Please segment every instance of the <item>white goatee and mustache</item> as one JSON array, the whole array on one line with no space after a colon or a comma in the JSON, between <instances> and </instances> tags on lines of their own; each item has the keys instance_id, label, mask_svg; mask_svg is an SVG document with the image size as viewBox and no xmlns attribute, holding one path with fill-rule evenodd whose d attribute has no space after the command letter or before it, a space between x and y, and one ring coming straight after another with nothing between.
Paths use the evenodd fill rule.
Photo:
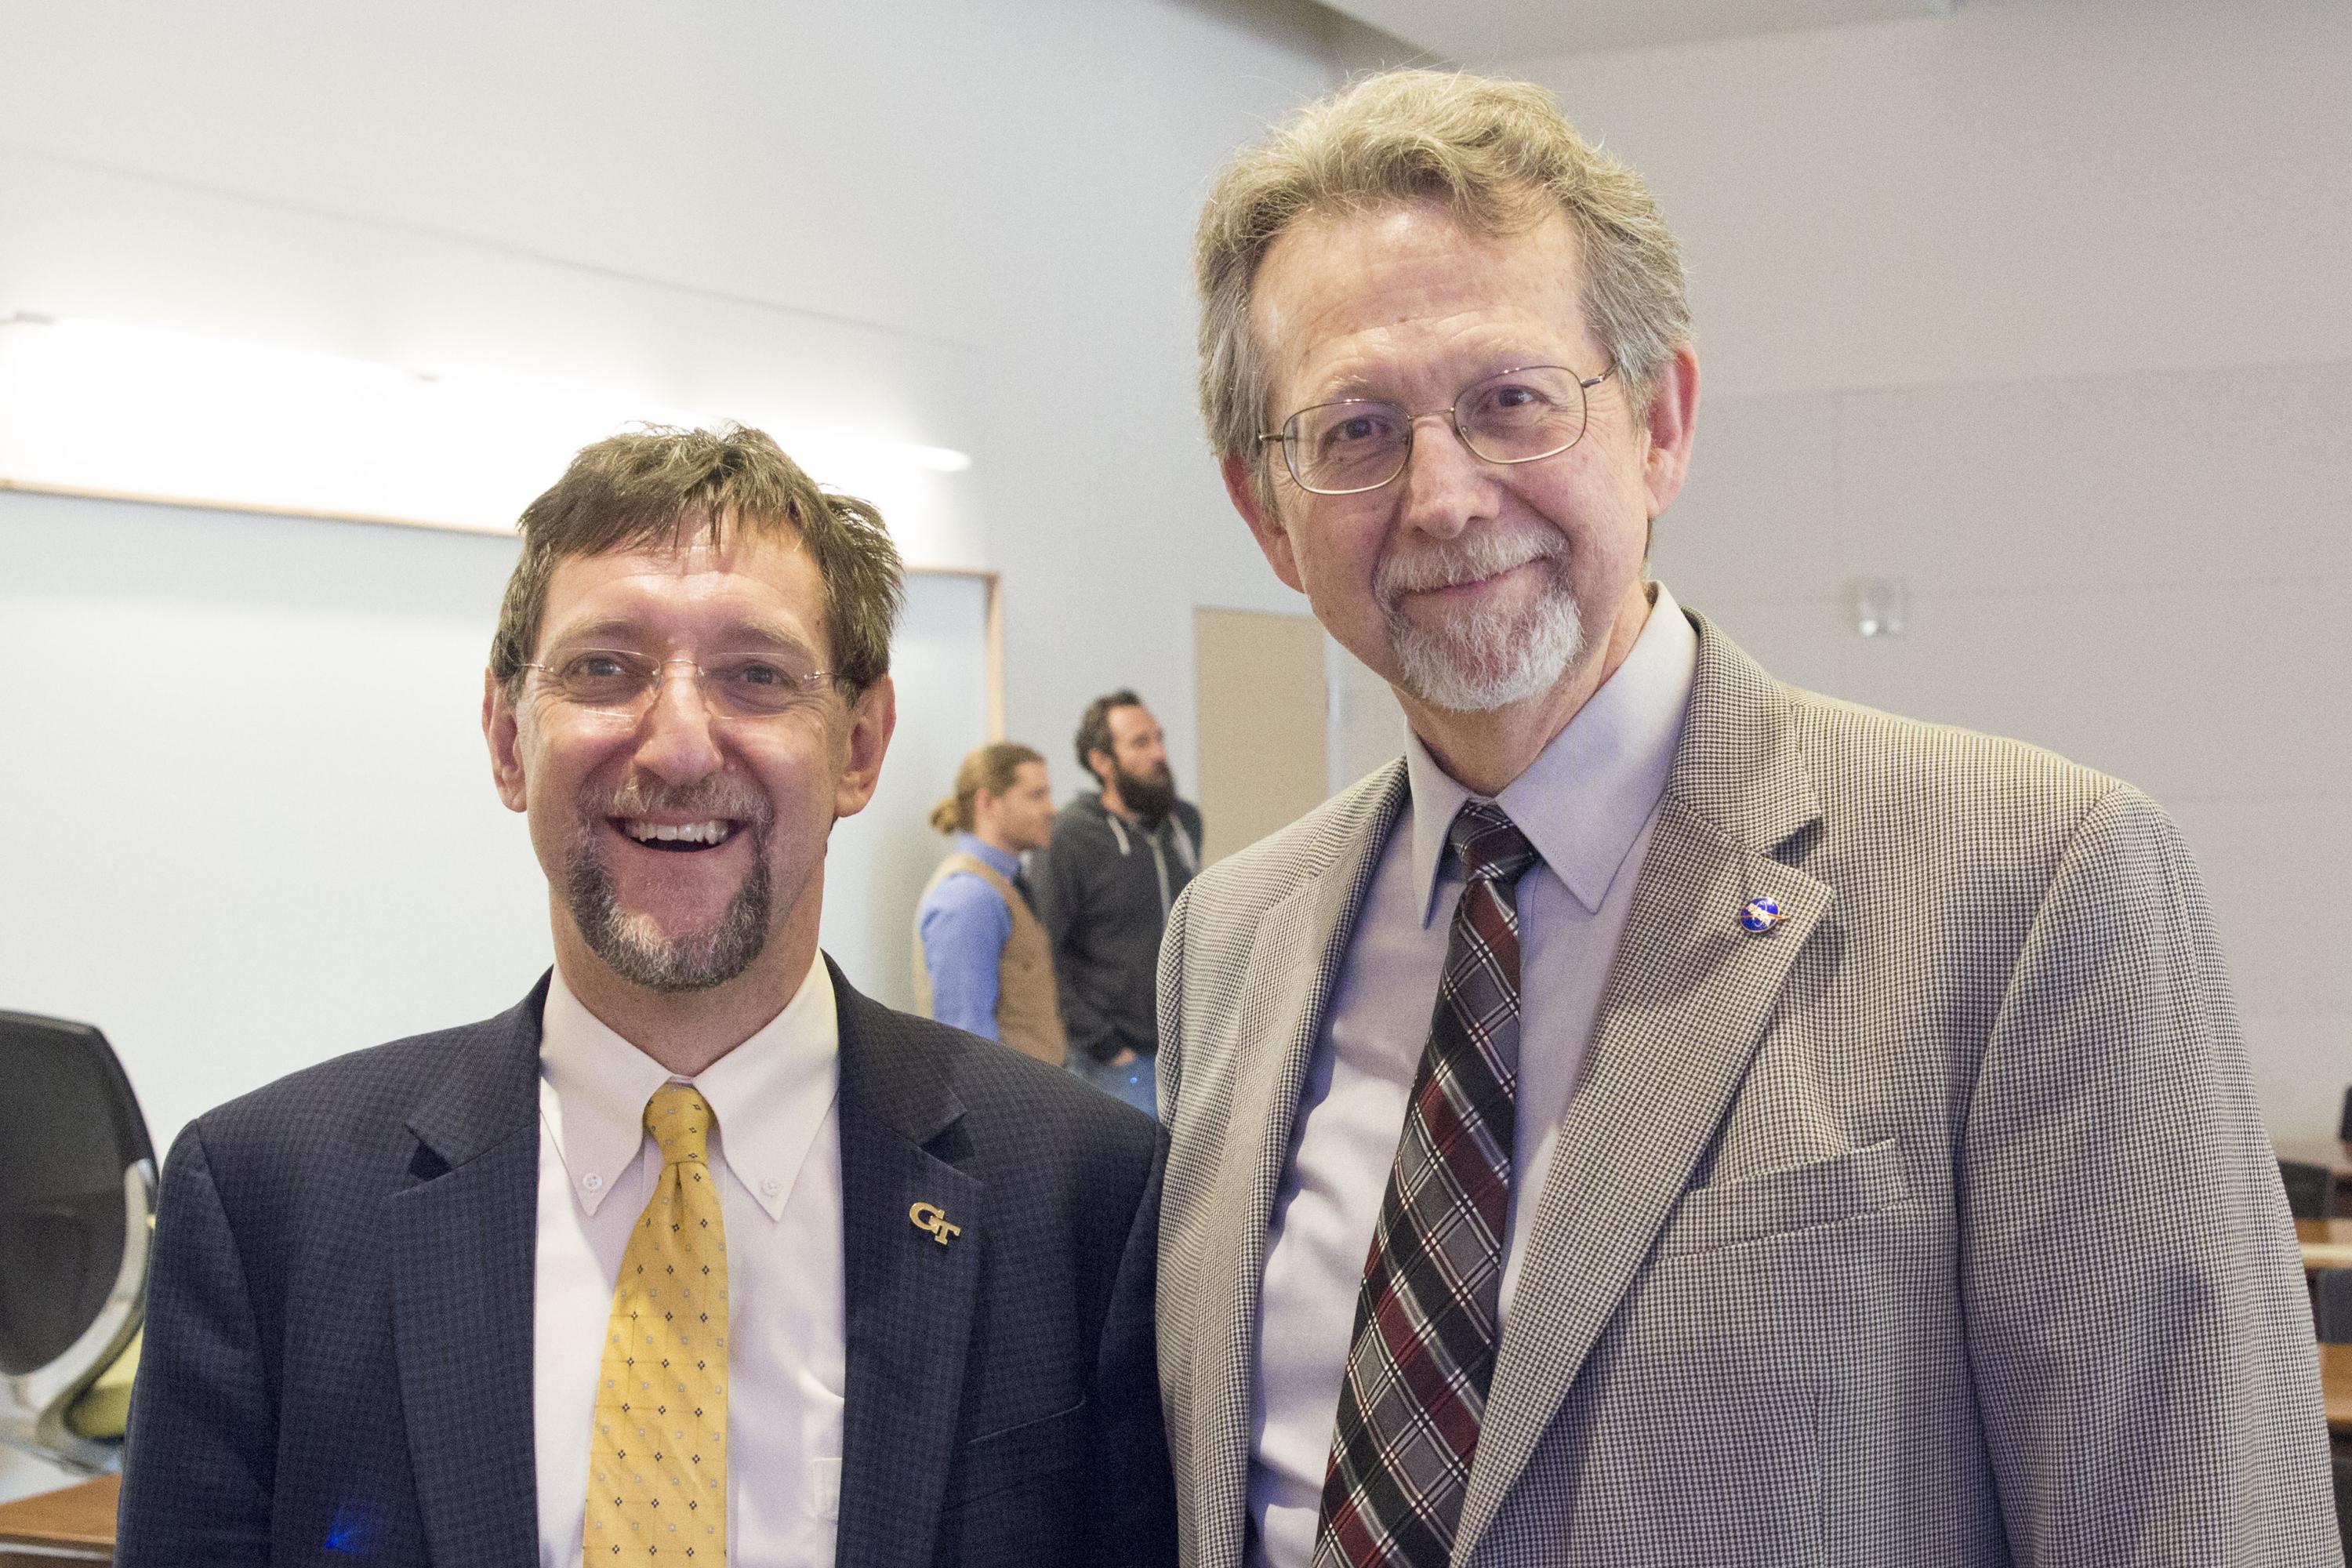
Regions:
<instances>
[{"instance_id":1,"label":"white goatee and mustache","mask_svg":"<svg viewBox=\"0 0 2352 1568\"><path fill-rule=\"evenodd\" d=\"M1538 523L1523 526L1477 525L1451 540L1432 542L1382 560L1375 571L1374 593L1406 690L1435 708L1459 711L1486 711L1530 698L1549 689L1586 647L1585 628L1568 578L1569 547L1565 538ZM1422 618L1407 612L1406 595L1481 580L1531 563L1535 563L1536 598L1524 605L1424 605Z\"/></svg>"},{"instance_id":2,"label":"white goatee and mustache","mask_svg":"<svg viewBox=\"0 0 2352 1568\"><path fill-rule=\"evenodd\" d=\"M634 779L614 794L584 786L578 800L582 831L565 875L568 910L589 949L621 978L656 991L673 993L709 989L740 974L761 953L768 938L773 895L766 851L772 819L764 798L737 781L716 775L681 789ZM715 923L701 931L666 936L651 916L621 909L604 855L605 839L599 830L605 818L639 816L655 813L676 813L699 818L730 818L751 839L751 868Z\"/></svg>"}]
</instances>

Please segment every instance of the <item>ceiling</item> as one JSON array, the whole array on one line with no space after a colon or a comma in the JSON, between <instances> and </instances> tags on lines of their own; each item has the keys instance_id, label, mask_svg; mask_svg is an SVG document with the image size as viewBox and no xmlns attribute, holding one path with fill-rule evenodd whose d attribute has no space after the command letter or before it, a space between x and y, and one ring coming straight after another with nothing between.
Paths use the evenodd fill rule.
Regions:
<instances>
[{"instance_id":1,"label":"ceiling","mask_svg":"<svg viewBox=\"0 0 2352 1568\"><path fill-rule=\"evenodd\" d=\"M1960 0L1321 0L1326 6L1445 60L1476 67L1585 51L1652 46L1856 23L1921 17L1952 12Z\"/></svg>"}]
</instances>

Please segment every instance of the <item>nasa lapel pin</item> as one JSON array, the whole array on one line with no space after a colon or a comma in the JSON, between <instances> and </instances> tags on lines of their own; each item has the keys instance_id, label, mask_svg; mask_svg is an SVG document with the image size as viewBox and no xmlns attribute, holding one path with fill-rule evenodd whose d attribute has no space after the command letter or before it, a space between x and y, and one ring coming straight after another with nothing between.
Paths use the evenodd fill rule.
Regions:
<instances>
[{"instance_id":1,"label":"nasa lapel pin","mask_svg":"<svg viewBox=\"0 0 2352 1568\"><path fill-rule=\"evenodd\" d=\"M1742 929L1751 934L1765 934L1787 918L1774 899L1760 897L1748 902L1739 915L1738 923Z\"/></svg>"},{"instance_id":2,"label":"nasa lapel pin","mask_svg":"<svg viewBox=\"0 0 2352 1568\"><path fill-rule=\"evenodd\" d=\"M910 1220L919 1230L928 1233L941 1246L947 1245L951 1237L961 1234L961 1227L948 1221L942 1210L929 1202L917 1202L908 1211Z\"/></svg>"}]
</instances>

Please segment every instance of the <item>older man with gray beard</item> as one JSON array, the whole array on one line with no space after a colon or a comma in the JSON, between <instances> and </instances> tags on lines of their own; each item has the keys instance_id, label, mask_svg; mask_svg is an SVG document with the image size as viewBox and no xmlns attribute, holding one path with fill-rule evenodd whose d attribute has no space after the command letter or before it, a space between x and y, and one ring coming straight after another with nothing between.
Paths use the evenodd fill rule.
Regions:
<instances>
[{"instance_id":1,"label":"older man with gray beard","mask_svg":"<svg viewBox=\"0 0 2352 1568\"><path fill-rule=\"evenodd\" d=\"M1160 964L1161 1109L1172 1134L1163 1205L1160 1349L1187 1563L1204 1568L1411 1568L1731 1563L2319 1564L2337 1562L2310 1322L2209 909L2179 834L2137 791L2030 747L1866 712L1782 686L1644 571L1649 531L1683 484L1700 381L1675 246L1638 175L1583 142L1538 89L1469 77L1394 73L1310 107L1226 167L1199 226L1202 403L1230 495L1277 575L1396 693L1411 727L1404 758L1196 880L1171 919Z\"/></svg>"}]
</instances>

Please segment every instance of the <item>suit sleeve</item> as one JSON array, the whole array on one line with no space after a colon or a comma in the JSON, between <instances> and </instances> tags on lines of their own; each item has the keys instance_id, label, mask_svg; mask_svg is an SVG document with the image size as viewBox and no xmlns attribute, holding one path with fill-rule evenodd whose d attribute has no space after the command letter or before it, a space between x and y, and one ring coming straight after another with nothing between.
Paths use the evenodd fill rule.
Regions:
<instances>
[{"instance_id":1,"label":"suit sleeve","mask_svg":"<svg viewBox=\"0 0 2352 1568\"><path fill-rule=\"evenodd\" d=\"M1036 914L1046 933L1053 958L1061 1017L1070 1046L1102 1062L1118 1055L1122 1044L1111 1021L1086 999L1075 984L1074 934L1086 915L1076 855L1064 827L1034 859L1031 879Z\"/></svg>"},{"instance_id":2,"label":"suit sleeve","mask_svg":"<svg viewBox=\"0 0 2352 1568\"><path fill-rule=\"evenodd\" d=\"M1151 1166L1125 1243L1099 1346L1093 1394L1102 1416L1097 1430L1102 1462L1096 1468L1103 1487L1089 1521L1095 1532L1087 1561L1129 1568L1172 1568L1178 1558L1173 1483L1159 1390L1155 1325L1157 1224L1167 1142L1164 1131L1156 1130Z\"/></svg>"},{"instance_id":3,"label":"suit sleeve","mask_svg":"<svg viewBox=\"0 0 2352 1568\"><path fill-rule=\"evenodd\" d=\"M216 1185L198 1123L184 1129L169 1154L162 1182L143 1341L130 1408L115 1560L123 1568L202 1563L219 1568L268 1561L277 1426L255 1313L238 1244Z\"/></svg>"},{"instance_id":4,"label":"suit sleeve","mask_svg":"<svg viewBox=\"0 0 2352 1568\"><path fill-rule=\"evenodd\" d=\"M2200 878L2174 826L2145 796L2120 785L2095 805L2074 834L2027 938L1992 1027L1968 1114L1960 1165L1960 1262L1971 1369L2013 1560L2021 1568L2172 1564L2222 1568L2338 1563L2312 1330L2274 1159L2260 1118L2241 1029Z\"/></svg>"},{"instance_id":5,"label":"suit sleeve","mask_svg":"<svg viewBox=\"0 0 2352 1568\"><path fill-rule=\"evenodd\" d=\"M1185 936L1192 889L1189 886L1171 909L1158 962L1156 1002L1160 1045L1155 1060L1158 1117L1163 1125L1172 1125L1181 1080L1183 1034L1182 991Z\"/></svg>"}]
</instances>

